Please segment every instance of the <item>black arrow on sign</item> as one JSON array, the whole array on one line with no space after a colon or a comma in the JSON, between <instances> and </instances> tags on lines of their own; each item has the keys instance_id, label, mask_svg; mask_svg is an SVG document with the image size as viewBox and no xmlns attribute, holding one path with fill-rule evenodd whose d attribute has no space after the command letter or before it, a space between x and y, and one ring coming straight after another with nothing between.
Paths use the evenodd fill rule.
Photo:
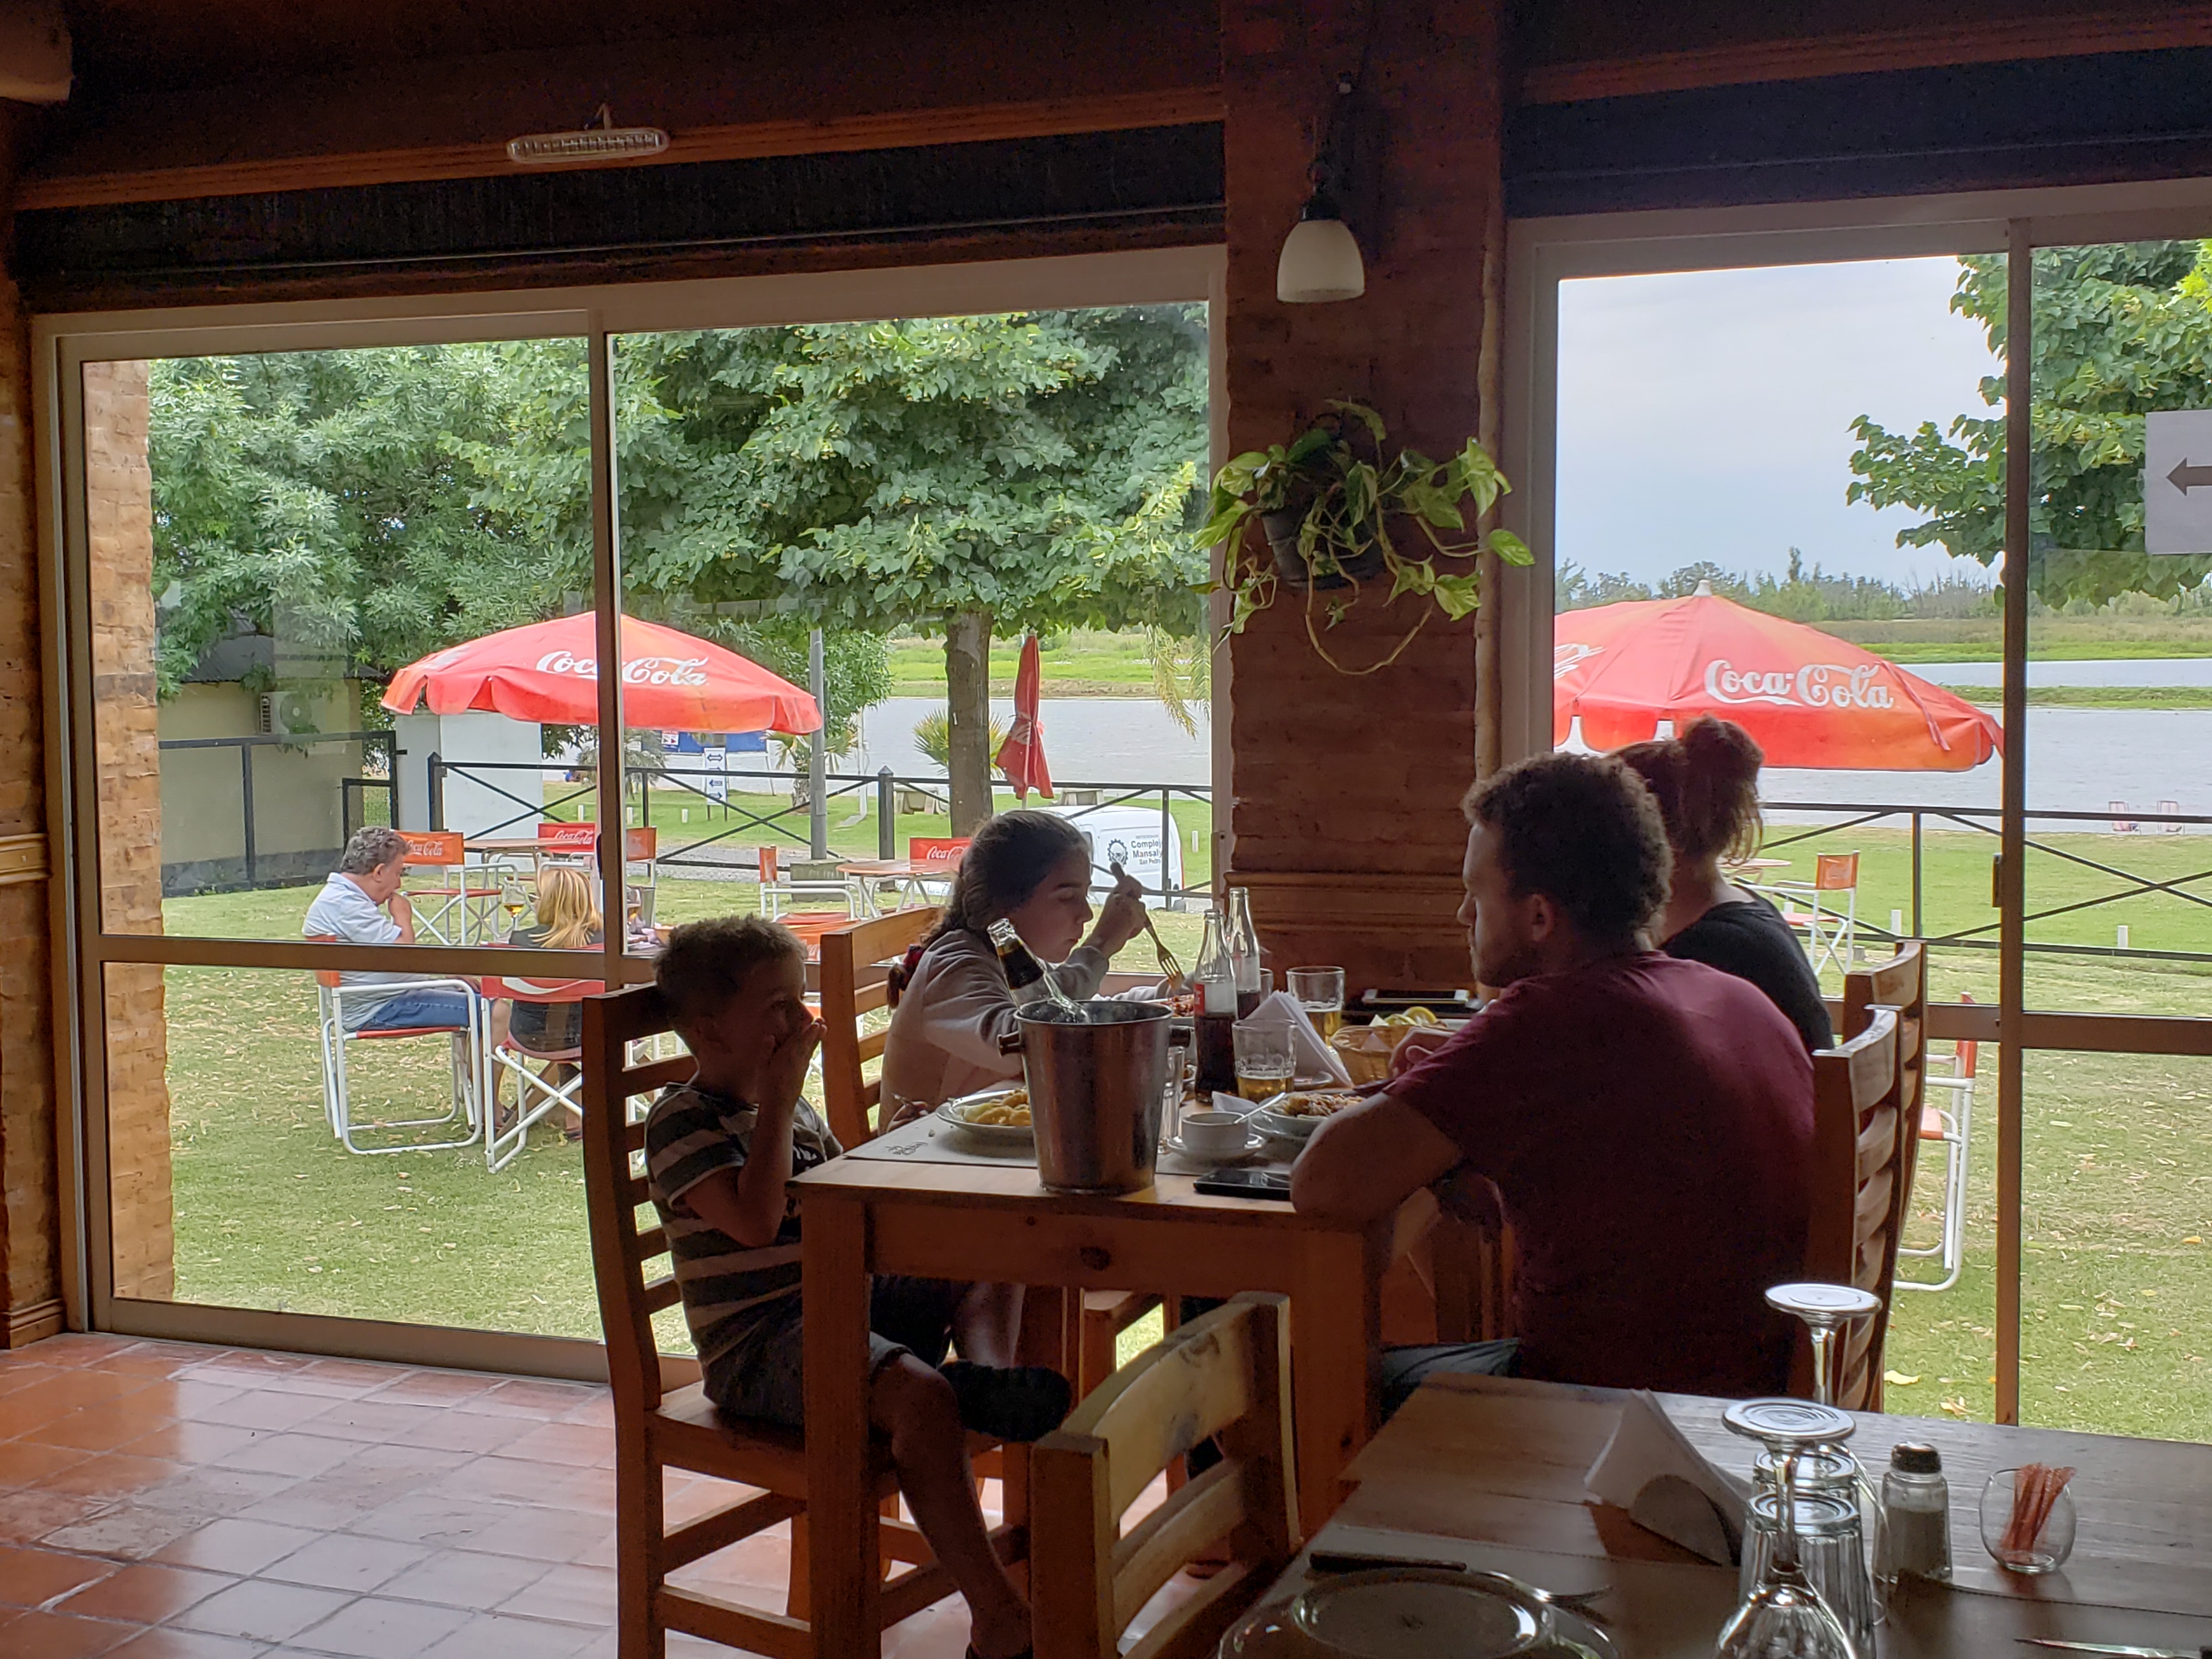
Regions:
<instances>
[{"instance_id":1,"label":"black arrow on sign","mask_svg":"<svg viewBox=\"0 0 2212 1659\"><path fill-rule=\"evenodd\" d=\"M2185 495L2193 486L2212 487L2212 465L2193 465L2185 457L2167 476L2169 482L2179 491Z\"/></svg>"}]
</instances>

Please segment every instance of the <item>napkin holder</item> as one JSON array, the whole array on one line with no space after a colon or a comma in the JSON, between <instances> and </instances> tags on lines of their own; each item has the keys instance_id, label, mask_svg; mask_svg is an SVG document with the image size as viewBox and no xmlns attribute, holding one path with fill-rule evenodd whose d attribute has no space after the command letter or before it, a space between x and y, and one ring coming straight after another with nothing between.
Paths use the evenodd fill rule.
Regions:
<instances>
[{"instance_id":1,"label":"napkin holder","mask_svg":"<svg viewBox=\"0 0 2212 1659\"><path fill-rule=\"evenodd\" d=\"M1624 1403L1620 1423L1585 1479L1593 1495L1626 1511L1638 1525L1717 1565L1733 1565L1740 1559L1748 1489L1715 1467L1693 1448L1650 1392L1638 1389Z\"/></svg>"}]
</instances>

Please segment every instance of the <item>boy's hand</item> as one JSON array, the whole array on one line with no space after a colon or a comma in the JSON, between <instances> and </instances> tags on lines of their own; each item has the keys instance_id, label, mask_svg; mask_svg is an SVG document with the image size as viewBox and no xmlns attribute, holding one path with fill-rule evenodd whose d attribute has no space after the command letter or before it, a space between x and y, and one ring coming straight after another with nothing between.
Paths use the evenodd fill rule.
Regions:
<instances>
[{"instance_id":1,"label":"boy's hand","mask_svg":"<svg viewBox=\"0 0 2212 1659\"><path fill-rule=\"evenodd\" d=\"M787 1036L769 1054L761 1071L761 1104L781 1110L790 1109L800 1098L811 1059L826 1035L826 1028L819 1019L810 1019Z\"/></svg>"}]
</instances>

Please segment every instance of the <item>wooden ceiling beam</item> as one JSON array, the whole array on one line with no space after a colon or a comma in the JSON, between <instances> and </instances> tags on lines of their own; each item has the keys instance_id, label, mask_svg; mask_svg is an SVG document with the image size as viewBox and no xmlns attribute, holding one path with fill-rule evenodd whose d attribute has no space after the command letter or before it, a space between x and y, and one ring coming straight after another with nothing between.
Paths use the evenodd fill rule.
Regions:
<instances>
[{"instance_id":1,"label":"wooden ceiling beam","mask_svg":"<svg viewBox=\"0 0 2212 1659\"><path fill-rule=\"evenodd\" d=\"M1754 83L2008 61L2212 46L2212 3L2185 0L2154 14L2105 12L1752 43L1617 59L1531 64L1522 76L1516 100L1524 105L1545 105Z\"/></svg>"},{"instance_id":2,"label":"wooden ceiling beam","mask_svg":"<svg viewBox=\"0 0 2212 1659\"><path fill-rule=\"evenodd\" d=\"M903 110L813 119L789 119L672 131L668 150L640 161L583 163L592 167L656 166L1127 130L1219 120L1224 105L1218 86L1207 85L957 107ZM59 208L547 172L563 169L512 163L501 143L476 143L389 149L336 155L293 156L137 171L24 177L15 198L18 209Z\"/></svg>"}]
</instances>

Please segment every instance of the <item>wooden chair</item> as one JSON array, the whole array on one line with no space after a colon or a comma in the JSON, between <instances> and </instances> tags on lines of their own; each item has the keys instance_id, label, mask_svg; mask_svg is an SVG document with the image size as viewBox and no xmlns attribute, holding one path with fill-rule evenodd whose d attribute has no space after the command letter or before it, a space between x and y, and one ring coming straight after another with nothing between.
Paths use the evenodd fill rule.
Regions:
<instances>
[{"instance_id":1,"label":"wooden chair","mask_svg":"<svg viewBox=\"0 0 2212 1659\"><path fill-rule=\"evenodd\" d=\"M1230 1564L1130 1648L1126 1659L1194 1659L1212 1655L1227 1627L1287 1566L1300 1546L1289 1401L1290 1343L1286 1297L1247 1293L1178 1328L1086 1397L1063 1426L1033 1448L1033 1624L1037 1659L1116 1659L1121 1632L1161 1585L1218 1539L1229 1539ZM1122 1536L1121 1515L1164 1468L1206 1437L1218 1434L1225 1455Z\"/></svg>"},{"instance_id":2,"label":"wooden chair","mask_svg":"<svg viewBox=\"0 0 2212 1659\"><path fill-rule=\"evenodd\" d=\"M1890 1256L1883 1284L1894 1285L1898 1249L1911 1214L1911 1200L1923 1125L1927 1071L1926 965L1924 946L1917 940L1902 943L1888 960L1847 970L1844 981L1843 1032L1847 1039L1868 1029L1875 1007L1892 1007L1898 1015L1899 1125L1898 1173L1889 1235ZM1885 1308L1876 1321L1885 1336L1889 1311L1889 1290L1884 1289Z\"/></svg>"},{"instance_id":3,"label":"wooden chair","mask_svg":"<svg viewBox=\"0 0 2212 1659\"><path fill-rule=\"evenodd\" d=\"M630 1045L672 1029L656 989L645 985L584 1003L585 1175L593 1267L606 1344L615 1419L619 1652L623 1659L661 1659L670 1629L780 1659L811 1659L816 1649L808 1613L805 1455L802 1432L723 1418L704 1397L695 1362L659 1353L652 1318L680 1301L672 1273L647 1279L647 1267L669 1249L663 1229L636 1218L650 1199L640 1167L645 1130L630 1103L690 1076L689 1056L631 1066ZM793 1548L786 1613L777 1616L706 1591L669 1585L666 1575L789 1519ZM870 1511L885 1565L904 1564L883 1586L882 1618L887 1626L951 1594L952 1585L915 1528ZM663 1470L690 1471L755 1489L671 1532L665 1526ZM1024 1448L1006 1449L1006 1522L993 1534L1003 1554L1019 1559L1025 1540L1027 1468ZM873 1463L878 1494L887 1504L896 1494L889 1463L879 1445ZM852 1432L860 1425L839 1424L827 1431Z\"/></svg>"},{"instance_id":4,"label":"wooden chair","mask_svg":"<svg viewBox=\"0 0 2212 1659\"><path fill-rule=\"evenodd\" d=\"M888 1032L861 1033L860 1024L866 1014L887 1006L887 963L899 957L935 922L939 913L933 908L911 908L831 928L819 935L821 1015L827 1029L821 1052L825 1115L840 1143L848 1150L873 1138L879 1129L872 1113L881 1100L881 1082L865 1079L864 1065L883 1054Z\"/></svg>"},{"instance_id":5,"label":"wooden chair","mask_svg":"<svg viewBox=\"0 0 2212 1659\"><path fill-rule=\"evenodd\" d=\"M1881 1410L1882 1358L1893 1274L1905 1147L1911 1144L1899 1104L1899 1016L1892 1008L1872 1008L1863 1030L1836 1048L1814 1053L1815 1114L1810 1171L1811 1216L1802 1276L1806 1280L1855 1285L1878 1297L1882 1309L1838 1337L1832 1357L1836 1404L1852 1410ZM1804 1398L1813 1395L1810 1341L1801 1338L1792 1370L1791 1392Z\"/></svg>"}]
</instances>

